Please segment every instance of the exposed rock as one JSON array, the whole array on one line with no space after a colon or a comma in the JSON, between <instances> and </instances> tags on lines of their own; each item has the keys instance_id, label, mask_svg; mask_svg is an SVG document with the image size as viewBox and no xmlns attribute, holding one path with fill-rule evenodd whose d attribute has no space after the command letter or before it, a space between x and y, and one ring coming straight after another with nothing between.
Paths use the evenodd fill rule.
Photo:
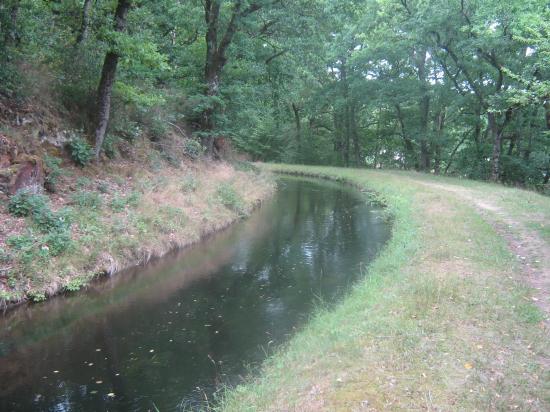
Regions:
<instances>
[{"instance_id":1,"label":"exposed rock","mask_svg":"<svg viewBox=\"0 0 550 412\"><path fill-rule=\"evenodd\" d=\"M11 195L15 194L18 190L25 188L37 193L42 192L44 185L44 180L45 176L43 163L40 157L28 155L20 155L15 162L7 167L0 168L0 191Z\"/></svg>"},{"instance_id":2,"label":"exposed rock","mask_svg":"<svg viewBox=\"0 0 550 412\"><path fill-rule=\"evenodd\" d=\"M46 131L42 130L38 133L38 137L41 144L46 143L58 148L63 148L67 143L71 141L71 136L67 132L63 131L56 131L54 134L53 132L49 134Z\"/></svg>"},{"instance_id":3,"label":"exposed rock","mask_svg":"<svg viewBox=\"0 0 550 412\"><path fill-rule=\"evenodd\" d=\"M8 167L13 163L16 158L18 154L18 147L6 136L0 133L0 168Z\"/></svg>"}]
</instances>

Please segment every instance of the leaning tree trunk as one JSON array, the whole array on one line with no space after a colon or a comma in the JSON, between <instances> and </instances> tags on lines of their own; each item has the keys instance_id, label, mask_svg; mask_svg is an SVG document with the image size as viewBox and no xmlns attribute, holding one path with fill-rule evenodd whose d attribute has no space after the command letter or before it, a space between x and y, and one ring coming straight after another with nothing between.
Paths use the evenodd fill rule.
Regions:
<instances>
[{"instance_id":1,"label":"leaning tree trunk","mask_svg":"<svg viewBox=\"0 0 550 412\"><path fill-rule=\"evenodd\" d=\"M82 18L80 30L76 40L76 44L78 45L85 41L88 38L90 22L90 17L92 5L92 0L85 0L82 11Z\"/></svg>"},{"instance_id":2,"label":"leaning tree trunk","mask_svg":"<svg viewBox=\"0 0 550 412\"><path fill-rule=\"evenodd\" d=\"M20 7L20 0L15 0L12 4L9 10L9 26L4 32L4 41L6 45L17 45L20 41L20 36L18 30L18 19Z\"/></svg>"},{"instance_id":3,"label":"leaning tree trunk","mask_svg":"<svg viewBox=\"0 0 550 412\"><path fill-rule=\"evenodd\" d=\"M119 55L117 51L109 51L105 57L100 81L97 94L98 103L97 120L97 124L95 134L95 155L97 161L102 147L110 116L111 101L112 91L115 79L119 59ZM114 30L118 32L124 31L126 24L126 18L131 5L131 0L119 0L117 6L114 19Z\"/></svg>"},{"instance_id":4,"label":"leaning tree trunk","mask_svg":"<svg viewBox=\"0 0 550 412\"><path fill-rule=\"evenodd\" d=\"M214 137L212 134L215 127L214 116L216 111L215 108L215 100L214 98L218 96L220 83L218 71L214 68L210 68L208 64L205 71L207 87L206 94L210 99L206 108L203 110L201 118L201 129L208 135L203 138L203 144L208 155L214 157L216 156L214 148Z\"/></svg>"}]
</instances>

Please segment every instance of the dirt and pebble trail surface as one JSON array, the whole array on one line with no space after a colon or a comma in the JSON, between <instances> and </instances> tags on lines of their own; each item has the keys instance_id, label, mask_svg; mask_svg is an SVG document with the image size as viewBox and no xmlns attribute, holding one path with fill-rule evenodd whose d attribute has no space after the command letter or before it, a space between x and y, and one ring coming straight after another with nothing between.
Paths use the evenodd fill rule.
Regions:
<instances>
[{"instance_id":1,"label":"dirt and pebble trail surface","mask_svg":"<svg viewBox=\"0 0 550 412\"><path fill-rule=\"evenodd\" d=\"M544 210L538 213L518 213L510 209L509 202L506 202L506 188L494 186L491 190L487 190L487 185L478 185L470 187L466 187L450 183L431 182L420 180L421 184L440 191L448 192L472 204L506 241L511 251L517 258L521 265L523 278L528 285L532 287L532 295L525 298L531 300L544 312L546 327L550 327L550 242L541 235L534 227L544 228L549 222L544 220ZM526 197L532 194L528 192L524 192Z\"/></svg>"}]
</instances>

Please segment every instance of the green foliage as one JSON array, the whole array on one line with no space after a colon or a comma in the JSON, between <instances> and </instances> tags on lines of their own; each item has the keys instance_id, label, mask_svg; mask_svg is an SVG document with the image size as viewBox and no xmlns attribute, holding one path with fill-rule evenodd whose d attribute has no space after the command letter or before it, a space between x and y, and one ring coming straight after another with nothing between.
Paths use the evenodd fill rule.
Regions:
<instances>
[{"instance_id":1,"label":"green foliage","mask_svg":"<svg viewBox=\"0 0 550 412\"><path fill-rule=\"evenodd\" d=\"M57 230L47 233L43 238L43 242L48 249L50 255L55 256L60 255L71 248L73 244L71 237L70 231L66 230Z\"/></svg>"},{"instance_id":2,"label":"green foliage","mask_svg":"<svg viewBox=\"0 0 550 412\"><path fill-rule=\"evenodd\" d=\"M37 211L46 207L49 199L43 195L34 193L28 189L22 189L10 198L8 205L8 211L13 215L19 217L26 217Z\"/></svg>"},{"instance_id":3,"label":"green foliage","mask_svg":"<svg viewBox=\"0 0 550 412\"><path fill-rule=\"evenodd\" d=\"M117 146L118 142L118 137L110 134L108 134L107 136L106 134L102 147L102 149L106 156L110 159L114 159L116 158L118 154L118 150Z\"/></svg>"},{"instance_id":4,"label":"green foliage","mask_svg":"<svg viewBox=\"0 0 550 412\"><path fill-rule=\"evenodd\" d=\"M126 206L126 199L120 195L116 194L112 199L110 205L111 209L116 212L120 212L124 210Z\"/></svg>"},{"instance_id":5,"label":"green foliage","mask_svg":"<svg viewBox=\"0 0 550 412\"><path fill-rule=\"evenodd\" d=\"M153 221L153 225L159 230L163 233L172 233L176 232L184 227L187 221L187 217L182 209L170 206L162 206L159 210Z\"/></svg>"},{"instance_id":6,"label":"green foliage","mask_svg":"<svg viewBox=\"0 0 550 412\"><path fill-rule=\"evenodd\" d=\"M68 231L72 223L71 209L64 209L54 213L48 206L44 206L34 211L33 210L32 219L34 224L41 232L45 233L65 231Z\"/></svg>"},{"instance_id":7,"label":"green foliage","mask_svg":"<svg viewBox=\"0 0 550 412\"><path fill-rule=\"evenodd\" d=\"M45 185L46 189L51 192L55 194L59 178L63 175L63 171L61 167L60 167L62 160L56 157L46 155L43 159L46 170Z\"/></svg>"},{"instance_id":8,"label":"green foliage","mask_svg":"<svg viewBox=\"0 0 550 412\"><path fill-rule=\"evenodd\" d=\"M238 171L248 172L252 172L256 174L260 174L260 169L256 166L250 162L244 161L237 161L233 162L233 167Z\"/></svg>"},{"instance_id":9,"label":"green foliage","mask_svg":"<svg viewBox=\"0 0 550 412\"><path fill-rule=\"evenodd\" d=\"M116 212L120 212L124 210L128 206L134 208L138 207L140 202L141 196L140 192L134 190L130 194L126 196L122 196L120 193L116 193L111 200L110 205L111 209Z\"/></svg>"},{"instance_id":10,"label":"green foliage","mask_svg":"<svg viewBox=\"0 0 550 412\"><path fill-rule=\"evenodd\" d=\"M85 208L91 210L99 210L102 205L102 199L101 195L97 192L91 191L79 191L79 192L72 194L72 202L76 205L81 208Z\"/></svg>"},{"instance_id":11,"label":"green foliage","mask_svg":"<svg viewBox=\"0 0 550 412\"><path fill-rule=\"evenodd\" d=\"M181 187L182 192L185 193L189 193L194 192L197 190L198 186L198 182L196 176L192 174L187 174L183 179Z\"/></svg>"},{"instance_id":12,"label":"green foliage","mask_svg":"<svg viewBox=\"0 0 550 412\"><path fill-rule=\"evenodd\" d=\"M193 159L198 159L203 153L203 148L201 144L196 140L192 139L185 139L183 142L183 150L185 154Z\"/></svg>"},{"instance_id":13,"label":"green foliage","mask_svg":"<svg viewBox=\"0 0 550 412\"><path fill-rule=\"evenodd\" d=\"M69 150L71 157L75 164L82 167L87 165L93 158L94 154L92 148L86 140L80 137L76 136L68 143Z\"/></svg>"},{"instance_id":14,"label":"green foliage","mask_svg":"<svg viewBox=\"0 0 550 412\"><path fill-rule=\"evenodd\" d=\"M245 216L246 214L245 202L241 196L230 183L223 183L217 188L216 194L218 201L227 208L235 212L240 216Z\"/></svg>"},{"instance_id":15,"label":"green foliage","mask_svg":"<svg viewBox=\"0 0 550 412\"><path fill-rule=\"evenodd\" d=\"M0 248L0 263L3 264L9 263L12 259L12 255L6 250L4 248Z\"/></svg>"},{"instance_id":16,"label":"green foliage","mask_svg":"<svg viewBox=\"0 0 550 412\"><path fill-rule=\"evenodd\" d=\"M78 190L84 190L84 189L92 184L92 180L90 178L83 176L79 176L76 181L76 186Z\"/></svg>"}]
</instances>

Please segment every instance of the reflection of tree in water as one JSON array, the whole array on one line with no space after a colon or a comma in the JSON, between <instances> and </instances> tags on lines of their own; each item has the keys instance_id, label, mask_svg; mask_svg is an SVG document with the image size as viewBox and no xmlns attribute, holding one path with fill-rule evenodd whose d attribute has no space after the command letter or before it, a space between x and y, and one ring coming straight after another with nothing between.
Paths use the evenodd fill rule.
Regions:
<instances>
[{"instance_id":1,"label":"reflection of tree in water","mask_svg":"<svg viewBox=\"0 0 550 412\"><path fill-rule=\"evenodd\" d=\"M15 369L33 371L12 385L8 396L19 400L27 398L29 393L42 393L41 410L56 405L79 405L88 410L127 410L152 408L152 402L162 410L171 409L177 404L194 405L221 382L235 383L246 370L242 363L257 363L265 357L264 349L285 340L310 312L317 295L330 302L357 274L356 266L367 258L365 251L381 244L388 229L374 221L364 201L349 190L333 185L327 187L306 181L290 181L283 185L280 195L234 233L229 232L188 254L186 259L160 262L136 274L133 282L115 287L108 295L100 295L92 299L83 294L83 312L95 309L93 316L84 316L76 323L74 314L49 320L49 325L64 325L56 335L45 325L41 336L52 335L38 345L37 340L17 357L21 362ZM50 387L42 384L40 375L58 365L62 371ZM102 380L99 394L92 396L90 391L99 389L93 382L97 379ZM0 378L9 371L0 361ZM94 368L83 367L86 360L95 362ZM107 392L115 392L115 400L104 397ZM93 305L99 301L103 302L98 309ZM369 233L377 234L375 239L370 239Z\"/></svg>"}]
</instances>

